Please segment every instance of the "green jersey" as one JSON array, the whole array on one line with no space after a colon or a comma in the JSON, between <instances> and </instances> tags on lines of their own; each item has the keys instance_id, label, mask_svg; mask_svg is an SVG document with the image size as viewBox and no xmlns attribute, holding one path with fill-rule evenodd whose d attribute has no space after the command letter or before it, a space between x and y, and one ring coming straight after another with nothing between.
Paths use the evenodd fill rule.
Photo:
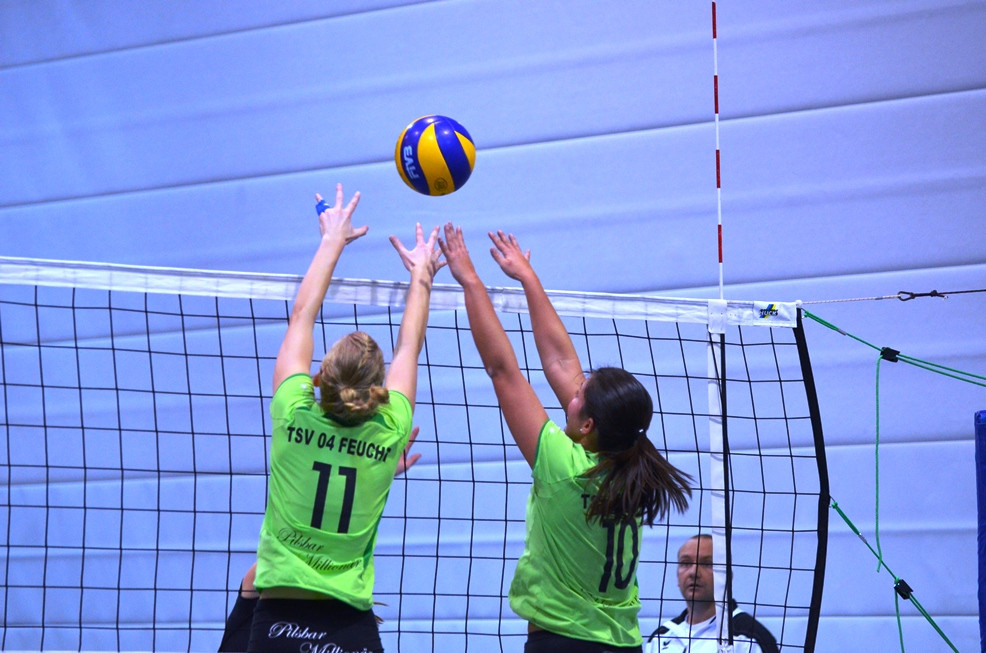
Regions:
<instances>
[{"instance_id":1,"label":"green jersey","mask_svg":"<svg viewBox=\"0 0 986 653\"><path fill-rule=\"evenodd\" d=\"M345 427L325 415L316 401L311 378L299 373L288 378L276 389L270 408L273 421L267 506L261 530L255 584L259 590L277 586L300 588L330 595L362 610L371 610L374 579L373 553L379 524L399 460L408 441L412 425L412 408L406 396L391 390L389 403L381 404L375 416L359 426Z\"/></svg>"},{"instance_id":2,"label":"green jersey","mask_svg":"<svg viewBox=\"0 0 986 653\"><path fill-rule=\"evenodd\" d=\"M596 520L587 524L586 511L593 496L592 486L581 476L596 464L596 456L574 442L554 422L548 421L541 430L532 473L533 483L527 504L525 550L518 562L509 593L511 607L520 617L545 630L568 637L620 646L639 646L642 642L637 615L640 609L636 572L640 541L640 520L601 524Z\"/></svg>"}]
</instances>

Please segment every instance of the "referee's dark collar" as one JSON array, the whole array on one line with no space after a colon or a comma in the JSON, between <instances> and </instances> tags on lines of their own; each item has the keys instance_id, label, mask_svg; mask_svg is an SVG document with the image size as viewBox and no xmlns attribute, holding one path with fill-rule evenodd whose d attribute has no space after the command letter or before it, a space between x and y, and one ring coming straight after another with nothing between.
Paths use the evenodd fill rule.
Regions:
<instances>
[{"instance_id":1,"label":"referee's dark collar","mask_svg":"<svg viewBox=\"0 0 986 653\"><path fill-rule=\"evenodd\" d=\"M668 628L662 624L656 629L652 633L648 639L649 642L657 635L662 635L668 632ZM678 616L671 619L671 623L680 624L684 622L687 616L688 612L687 608L678 615ZM730 599L730 613L734 612L738 607L737 603L734 599ZM716 617L715 613L712 618L713 623Z\"/></svg>"}]
</instances>

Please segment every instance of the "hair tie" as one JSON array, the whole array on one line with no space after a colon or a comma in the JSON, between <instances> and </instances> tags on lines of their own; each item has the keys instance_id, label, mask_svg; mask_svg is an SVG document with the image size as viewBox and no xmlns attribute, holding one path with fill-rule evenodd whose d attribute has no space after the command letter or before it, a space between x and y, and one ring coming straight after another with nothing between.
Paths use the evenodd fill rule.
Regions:
<instances>
[{"instance_id":1,"label":"hair tie","mask_svg":"<svg viewBox=\"0 0 986 653\"><path fill-rule=\"evenodd\" d=\"M636 434L625 440L625 445L620 451L628 451L633 448L637 446L642 438L646 438L646 429L639 429Z\"/></svg>"}]
</instances>

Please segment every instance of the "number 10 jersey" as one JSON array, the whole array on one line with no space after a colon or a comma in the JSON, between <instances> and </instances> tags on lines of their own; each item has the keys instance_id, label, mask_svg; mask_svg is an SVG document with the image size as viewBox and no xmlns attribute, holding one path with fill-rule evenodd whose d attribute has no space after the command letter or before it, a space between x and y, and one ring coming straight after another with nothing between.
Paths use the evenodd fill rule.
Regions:
<instances>
[{"instance_id":1,"label":"number 10 jersey","mask_svg":"<svg viewBox=\"0 0 986 653\"><path fill-rule=\"evenodd\" d=\"M640 520L617 523L586 522L586 510L593 496L593 487L582 475L597 464L596 456L571 440L560 427L549 420L542 428L532 473L533 483L527 504L525 550L518 562L509 594L511 608L520 616L540 628L563 636L624 647L639 646L642 642L637 616L640 609L636 572L640 546Z\"/></svg>"}]
</instances>

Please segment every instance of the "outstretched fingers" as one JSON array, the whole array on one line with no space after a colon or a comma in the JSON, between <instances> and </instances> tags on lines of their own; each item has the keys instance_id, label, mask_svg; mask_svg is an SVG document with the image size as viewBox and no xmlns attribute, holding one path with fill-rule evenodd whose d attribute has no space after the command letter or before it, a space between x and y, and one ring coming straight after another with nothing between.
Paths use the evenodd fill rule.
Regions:
<instances>
[{"instance_id":1,"label":"outstretched fingers","mask_svg":"<svg viewBox=\"0 0 986 653\"><path fill-rule=\"evenodd\" d=\"M329 207L320 194L315 194L316 203L321 210L319 214L320 229L323 236L332 233L342 237L347 244L368 233L368 226L353 228L351 224L351 217L359 202L361 195L359 191L355 192L349 202L343 206L344 198L342 183L337 183L336 190L335 204Z\"/></svg>"},{"instance_id":2,"label":"outstretched fingers","mask_svg":"<svg viewBox=\"0 0 986 653\"><path fill-rule=\"evenodd\" d=\"M513 234L506 234L498 229L497 233L489 232L488 235L494 246L490 248L491 256L508 277L522 281L521 277L531 271L530 260L530 250L523 251Z\"/></svg>"},{"instance_id":3,"label":"outstretched fingers","mask_svg":"<svg viewBox=\"0 0 986 653\"><path fill-rule=\"evenodd\" d=\"M440 228L437 224L431 231L427 240L427 244L429 248L434 248L437 242Z\"/></svg>"},{"instance_id":4,"label":"outstretched fingers","mask_svg":"<svg viewBox=\"0 0 986 653\"><path fill-rule=\"evenodd\" d=\"M461 284L472 279L476 274L465 243L461 227L456 227L449 221L444 228L445 239L438 241L444 255L448 266L454 278Z\"/></svg>"},{"instance_id":5,"label":"outstretched fingers","mask_svg":"<svg viewBox=\"0 0 986 653\"><path fill-rule=\"evenodd\" d=\"M398 252L405 267L409 270L413 270L417 266L426 265L433 276L439 269L445 265L444 261L439 260L442 253L436 246L439 240L438 236L439 226L434 227L426 240L421 224L417 222L415 230L415 244L412 250L407 249L396 235L391 235L389 239L391 243Z\"/></svg>"},{"instance_id":6,"label":"outstretched fingers","mask_svg":"<svg viewBox=\"0 0 986 653\"><path fill-rule=\"evenodd\" d=\"M337 183L335 204L334 208L337 210L341 209L343 205L344 197L343 188L341 183ZM354 197L355 200L358 195L358 192Z\"/></svg>"},{"instance_id":7,"label":"outstretched fingers","mask_svg":"<svg viewBox=\"0 0 986 653\"><path fill-rule=\"evenodd\" d=\"M402 262L409 271L414 267L414 263L412 255L412 250L408 250L398 236L394 235L390 235L389 240L400 256ZM420 225L417 226L420 230Z\"/></svg>"},{"instance_id":8,"label":"outstretched fingers","mask_svg":"<svg viewBox=\"0 0 986 653\"><path fill-rule=\"evenodd\" d=\"M465 249L464 239L461 227L455 227L451 222L447 222L444 228L444 240L440 239L439 243L443 251L447 255L447 251L456 251Z\"/></svg>"},{"instance_id":9,"label":"outstretched fingers","mask_svg":"<svg viewBox=\"0 0 986 653\"><path fill-rule=\"evenodd\" d=\"M530 250L523 251L520 246L518 241L513 234L505 234L503 231L499 230L495 233L489 231L488 235L500 255L507 256L515 255L519 257L521 256L527 260L530 260Z\"/></svg>"},{"instance_id":10,"label":"outstretched fingers","mask_svg":"<svg viewBox=\"0 0 986 653\"><path fill-rule=\"evenodd\" d=\"M431 255L431 262L434 267L434 271L436 272L446 265L447 261L442 258L443 253L439 245L440 241L439 236L440 227L436 225L432 230L428 238L426 246Z\"/></svg>"},{"instance_id":11,"label":"outstretched fingers","mask_svg":"<svg viewBox=\"0 0 986 653\"><path fill-rule=\"evenodd\" d=\"M400 240L396 235L389 235L389 241L401 256L402 260L405 258L407 251Z\"/></svg>"}]
</instances>

